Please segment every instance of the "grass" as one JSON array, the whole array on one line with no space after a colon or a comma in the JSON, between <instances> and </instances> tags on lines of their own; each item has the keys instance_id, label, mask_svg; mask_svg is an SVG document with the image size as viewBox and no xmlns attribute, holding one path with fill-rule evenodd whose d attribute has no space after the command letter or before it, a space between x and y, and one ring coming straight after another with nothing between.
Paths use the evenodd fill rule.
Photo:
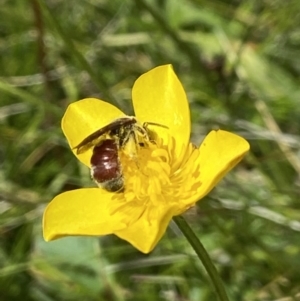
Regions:
<instances>
[{"instance_id":1,"label":"grass","mask_svg":"<svg viewBox=\"0 0 300 301\"><path fill-rule=\"evenodd\" d=\"M79 99L90 96L101 98L117 105L127 113L131 114L130 92L134 80L145 71L162 64L171 63L184 86L190 102L193 126L192 139L197 145L211 129L221 128L243 135L251 143L251 151L244 161L227 176L209 196L185 215L212 258L226 287L230 301L274 300L289 301L300 300L299 241L300 221L299 183L300 167L299 43L299 1L210 1L192 0L86 1L2 0L0 28L0 138L0 301L23 300L53 301L62 300L127 300L138 301L217 300L206 273L187 242L180 234L175 224L171 224L165 236L150 255L143 255L124 242L113 236L99 238L67 238L49 243L43 241L41 231L41 218L44 207L54 196L63 191L90 185L88 171L78 163L69 150L60 128L60 120L68 104Z\"/></svg>"}]
</instances>

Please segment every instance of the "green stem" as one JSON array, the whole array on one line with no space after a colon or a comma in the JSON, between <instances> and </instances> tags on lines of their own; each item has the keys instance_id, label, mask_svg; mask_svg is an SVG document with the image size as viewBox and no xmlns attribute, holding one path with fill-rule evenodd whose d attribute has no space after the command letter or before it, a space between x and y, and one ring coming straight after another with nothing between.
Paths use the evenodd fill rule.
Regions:
<instances>
[{"instance_id":1,"label":"green stem","mask_svg":"<svg viewBox=\"0 0 300 301\"><path fill-rule=\"evenodd\" d=\"M221 301L229 301L228 297L225 290L223 283L207 252L202 244L189 225L186 221L183 216L177 216L172 218L182 232L191 245L201 261L205 268L210 278L215 289L216 293Z\"/></svg>"}]
</instances>

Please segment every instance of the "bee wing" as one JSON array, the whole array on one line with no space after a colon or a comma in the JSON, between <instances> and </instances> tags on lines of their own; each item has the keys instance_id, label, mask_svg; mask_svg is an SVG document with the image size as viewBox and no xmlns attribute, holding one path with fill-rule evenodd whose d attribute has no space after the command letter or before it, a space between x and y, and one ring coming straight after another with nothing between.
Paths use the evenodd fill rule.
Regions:
<instances>
[{"instance_id":1,"label":"bee wing","mask_svg":"<svg viewBox=\"0 0 300 301\"><path fill-rule=\"evenodd\" d=\"M99 143L103 137L103 135L109 132L110 130L110 125L108 125L96 131L87 137L76 146L72 149L76 149L77 154L79 154L83 153L89 149L93 147Z\"/></svg>"},{"instance_id":2,"label":"bee wing","mask_svg":"<svg viewBox=\"0 0 300 301\"><path fill-rule=\"evenodd\" d=\"M79 154L83 153L89 149L100 143L103 139L105 134L109 135L110 133L111 132L119 129L125 125L135 123L136 121L134 118L130 117L123 117L125 118L120 118L115 120L109 124L100 129L99 129L87 137L76 146L72 149L76 149L77 154Z\"/></svg>"}]
</instances>

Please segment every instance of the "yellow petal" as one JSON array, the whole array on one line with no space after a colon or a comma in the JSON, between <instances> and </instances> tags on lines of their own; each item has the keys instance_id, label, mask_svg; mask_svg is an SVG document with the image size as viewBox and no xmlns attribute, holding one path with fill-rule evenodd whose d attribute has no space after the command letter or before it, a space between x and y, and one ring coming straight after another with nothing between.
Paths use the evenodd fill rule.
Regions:
<instances>
[{"instance_id":1,"label":"yellow petal","mask_svg":"<svg viewBox=\"0 0 300 301\"><path fill-rule=\"evenodd\" d=\"M167 227L175 212L173 208L160 206L161 207L151 210L156 210L155 214L155 218L149 218L149 209L146 209L142 216L135 222L125 229L120 231L115 232L116 235L132 244L136 248L142 252L147 254L152 251L165 232Z\"/></svg>"},{"instance_id":2,"label":"yellow petal","mask_svg":"<svg viewBox=\"0 0 300 301\"><path fill-rule=\"evenodd\" d=\"M126 223L122 222L122 215L116 214L111 215L110 204L115 201L113 198L115 194L110 193L98 188L88 188L69 191L61 194L54 198L49 204L45 210L43 218L43 225L44 239L47 241L69 235L103 235L110 234L117 230L120 230L126 227Z\"/></svg>"},{"instance_id":3,"label":"yellow petal","mask_svg":"<svg viewBox=\"0 0 300 301\"><path fill-rule=\"evenodd\" d=\"M176 148L175 152L178 158L183 152L183 147L186 148L190 137L190 116L188 100L187 100L185 92L171 65L164 65L153 69L139 77L134 84L132 92L132 98L135 114L137 118L140 122L152 122L167 126L168 130L158 126L149 127L154 131L168 144L168 134L175 138L176 142Z\"/></svg>"},{"instance_id":4,"label":"yellow petal","mask_svg":"<svg viewBox=\"0 0 300 301\"><path fill-rule=\"evenodd\" d=\"M207 195L222 178L227 173L235 166L237 165L248 151L250 147L248 142L244 138L229 132L219 130L217 131L212 131L206 136L199 149L200 153L198 158L200 167L200 173L199 178L201 183L197 190L197 193L186 202L187 203L191 204Z\"/></svg>"},{"instance_id":5,"label":"yellow petal","mask_svg":"<svg viewBox=\"0 0 300 301\"><path fill-rule=\"evenodd\" d=\"M108 124L113 120L126 115L124 113L114 106L108 103L98 99L92 98L87 98L70 104L67 109L63 117L62 122L62 129L75 156L83 163L88 166L90 166L90 159L93 152L90 150L82 154L77 155L75 150L72 149L78 145L81 141L94 132Z\"/></svg>"}]
</instances>

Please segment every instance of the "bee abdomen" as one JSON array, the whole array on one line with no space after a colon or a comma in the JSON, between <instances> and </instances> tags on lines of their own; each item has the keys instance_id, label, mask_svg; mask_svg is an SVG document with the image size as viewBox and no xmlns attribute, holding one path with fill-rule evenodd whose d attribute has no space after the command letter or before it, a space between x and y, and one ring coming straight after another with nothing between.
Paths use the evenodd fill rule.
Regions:
<instances>
[{"instance_id":1,"label":"bee abdomen","mask_svg":"<svg viewBox=\"0 0 300 301\"><path fill-rule=\"evenodd\" d=\"M99 186L107 190L112 192L121 190L124 186L124 182L122 174L121 166L118 153L118 148L115 141L110 139L102 141L99 145L95 146L93 150L93 154L91 158L91 173L92 177Z\"/></svg>"}]
</instances>

